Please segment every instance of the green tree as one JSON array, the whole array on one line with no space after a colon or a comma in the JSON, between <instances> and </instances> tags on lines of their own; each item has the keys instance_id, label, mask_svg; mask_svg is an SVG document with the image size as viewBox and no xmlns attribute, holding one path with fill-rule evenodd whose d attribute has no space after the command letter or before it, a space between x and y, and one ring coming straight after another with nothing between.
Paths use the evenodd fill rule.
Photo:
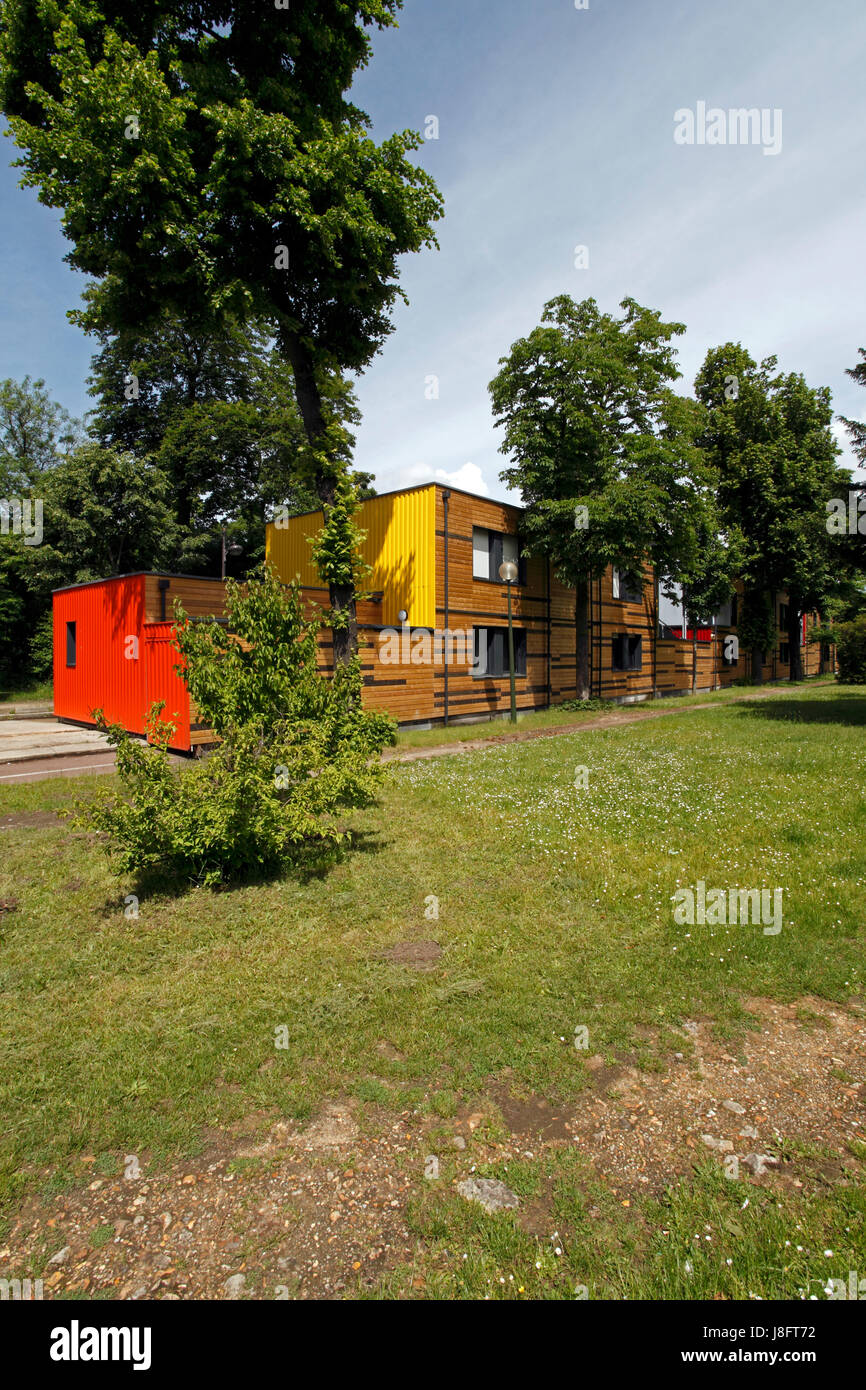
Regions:
<instances>
[{"instance_id":1,"label":"green tree","mask_svg":"<svg viewBox=\"0 0 866 1390\"><path fill-rule=\"evenodd\" d=\"M839 678L842 682L861 684L866 683L866 613L861 613L849 621L840 624L833 629L833 637L836 642L839 665Z\"/></svg>"},{"instance_id":2,"label":"green tree","mask_svg":"<svg viewBox=\"0 0 866 1390\"><path fill-rule=\"evenodd\" d=\"M0 508L4 509L0 529L0 685L23 687L50 674L50 634L46 645L46 627L50 620L51 595L44 583L35 582L41 528L37 523L39 507L43 509L53 473L81 438L81 426L59 404L52 400L43 381L26 378L21 383L8 378L0 383ZM30 535L12 525L16 505L25 508L31 525Z\"/></svg>"},{"instance_id":3,"label":"green tree","mask_svg":"<svg viewBox=\"0 0 866 1390\"><path fill-rule=\"evenodd\" d=\"M852 474L836 462L840 451L832 431L832 398L828 388L810 388L801 374L789 373L778 380L775 396L781 419L778 496L778 519L770 534L774 567L783 574L788 598L787 634L790 660L789 679L796 682L803 679L801 634L803 614L817 608L823 612L829 597L841 591L850 575L852 557L847 546L827 530L828 503L841 494L847 496Z\"/></svg>"},{"instance_id":4,"label":"green tree","mask_svg":"<svg viewBox=\"0 0 866 1390\"><path fill-rule=\"evenodd\" d=\"M524 496L526 549L548 555L562 581L576 588L578 698L589 697L589 584L612 564L640 574L646 561L675 576L697 542L696 516L707 477L695 441L695 406L674 393L670 384L679 377L672 340L685 330L682 324L662 322L659 314L626 298L621 318L601 312L593 298L578 303L562 295L546 304L540 326L513 345L490 386L494 415L504 432L501 450L514 461L500 476Z\"/></svg>"},{"instance_id":5,"label":"green tree","mask_svg":"<svg viewBox=\"0 0 866 1390\"><path fill-rule=\"evenodd\" d=\"M10 378L0 381L0 497L6 498L30 491L69 451L81 438L80 424L49 396L43 379L33 380L28 376L20 383Z\"/></svg>"},{"instance_id":6,"label":"green tree","mask_svg":"<svg viewBox=\"0 0 866 1390\"><path fill-rule=\"evenodd\" d=\"M852 446L861 466L866 468L866 423L846 417L840 417L851 438ZM866 386L866 349L860 348L858 352L860 360L854 367L846 369L846 374L861 385Z\"/></svg>"},{"instance_id":7,"label":"green tree","mask_svg":"<svg viewBox=\"0 0 866 1390\"><path fill-rule=\"evenodd\" d=\"M165 315L150 332L107 339L94 362L90 388L98 403L88 422L100 441L154 462L169 478L175 503L179 546L172 565L187 573L219 570L222 526L229 521L232 540L241 543L245 568L254 568L264 556L266 519L278 507L292 514L318 509L319 502L303 466L306 438L296 402L292 372L261 329L237 325L197 332ZM335 414L346 430L344 462L348 468L355 437L350 429L361 419L351 382L336 376L325 386ZM372 495L370 474L355 474L366 494Z\"/></svg>"},{"instance_id":8,"label":"green tree","mask_svg":"<svg viewBox=\"0 0 866 1390\"><path fill-rule=\"evenodd\" d=\"M744 642L752 649L752 680L762 680L763 653L776 643L775 593L788 591L788 632L791 680L802 679L800 618L810 607L822 607L841 576L845 552L827 532L827 502L843 488L849 475L835 463L839 451L832 436L830 392L824 388L810 388L800 374L779 374L775 356L757 363L740 344L727 343L709 352L695 382L696 395L707 412L700 442L718 477L719 506L724 528L738 535L745 594L739 627Z\"/></svg>"},{"instance_id":9,"label":"green tree","mask_svg":"<svg viewBox=\"0 0 866 1390\"><path fill-rule=\"evenodd\" d=\"M168 480L156 466L91 441L81 446L50 474L45 497L45 537L42 545L32 550L32 582L43 589L137 571L163 568L175 545L175 529Z\"/></svg>"},{"instance_id":10,"label":"green tree","mask_svg":"<svg viewBox=\"0 0 866 1390\"><path fill-rule=\"evenodd\" d=\"M680 587L686 626L692 630L692 657L691 690L696 693L698 677L698 628L710 626L714 617L732 596L739 567L739 549L736 537L732 538L724 534L713 490L706 488L695 500L690 512L691 541L673 565L673 577Z\"/></svg>"},{"instance_id":11,"label":"green tree","mask_svg":"<svg viewBox=\"0 0 866 1390\"><path fill-rule=\"evenodd\" d=\"M849 490L856 494L855 503L857 510L856 529L851 531L851 500L849 496L849 514L847 535L843 546L852 582L861 590L866 576L866 491L866 477L857 482L853 482ZM866 469L866 426L863 422L846 417L840 417L850 436L852 447L862 470ZM860 348L858 352L861 360L852 368L846 369L848 375L862 386L866 386L866 349Z\"/></svg>"},{"instance_id":12,"label":"green tree","mask_svg":"<svg viewBox=\"0 0 866 1390\"><path fill-rule=\"evenodd\" d=\"M326 392L333 375L364 369L391 331L400 255L436 244L432 226L443 210L434 181L409 158L422 139L408 130L377 144L369 136L369 118L346 98L354 75L370 56L369 25L392 26L401 0L293 0L290 7L261 6L252 23L246 6L211 1L130 6L104 0L99 10L80 0L62 6L7 0L0 36L3 105L23 155L24 179L48 206L61 208L71 264L94 278L78 320L88 329L114 334L144 329L164 310L182 322L254 321L265 325L291 368L306 438L306 471L322 507L330 509L343 471L346 437ZM349 623L335 633L337 660L350 657ZM332 607L352 606L353 600L331 589Z\"/></svg>"}]
</instances>

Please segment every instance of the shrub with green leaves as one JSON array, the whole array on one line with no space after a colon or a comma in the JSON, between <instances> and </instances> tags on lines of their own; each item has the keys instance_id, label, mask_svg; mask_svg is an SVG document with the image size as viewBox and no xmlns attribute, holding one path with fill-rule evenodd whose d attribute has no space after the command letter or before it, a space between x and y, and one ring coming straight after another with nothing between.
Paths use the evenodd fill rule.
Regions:
<instances>
[{"instance_id":1,"label":"shrub with green leaves","mask_svg":"<svg viewBox=\"0 0 866 1390\"><path fill-rule=\"evenodd\" d=\"M840 681L844 683L861 684L866 682L866 613L862 613L849 622L837 625L832 631L836 643Z\"/></svg>"},{"instance_id":2,"label":"shrub with green leaves","mask_svg":"<svg viewBox=\"0 0 866 1390\"><path fill-rule=\"evenodd\" d=\"M337 820L340 813L372 804L384 772L377 755L396 738L392 719L362 709L360 664L358 658L329 677L316 667L318 619L304 617L298 585L285 586L265 567L243 587L229 580L226 587L227 624L194 621L176 604L176 645L184 663L178 667L200 718L220 740L208 759L178 769L167 753L175 725L162 718L162 704L149 711L147 745L98 717L117 753L117 768L124 796L101 793L94 802L78 808L78 824L104 834L108 848L124 871L152 870L211 886L223 881L278 871L293 860L329 857L348 836Z\"/></svg>"}]
</instances>

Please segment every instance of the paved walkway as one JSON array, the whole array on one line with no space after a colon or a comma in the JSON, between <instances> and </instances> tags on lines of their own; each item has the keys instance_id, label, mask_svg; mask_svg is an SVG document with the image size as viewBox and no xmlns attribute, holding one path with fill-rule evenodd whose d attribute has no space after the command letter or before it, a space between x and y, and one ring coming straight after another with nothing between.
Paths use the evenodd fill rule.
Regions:
<instances>
[{"instance_id":1,"label":"paved walkway","mask_svg":"<svg viewBox=\"0 0 866 1390\"><path fill-rule=\"evenodd\" d=\"M22 718L0 718L0 784L40 780L50 776L78 776L90 773L111 771L115 764L115 754L104 735L97 730L64 724L50 717Z\"/></svg>"}]
</instances>

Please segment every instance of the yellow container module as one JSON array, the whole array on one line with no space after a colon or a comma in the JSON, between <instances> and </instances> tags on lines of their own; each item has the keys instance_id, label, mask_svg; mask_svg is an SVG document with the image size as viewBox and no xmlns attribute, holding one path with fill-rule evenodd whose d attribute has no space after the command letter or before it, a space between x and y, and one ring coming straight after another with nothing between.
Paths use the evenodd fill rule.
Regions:
<instances>
[{"instance_id":1,"label":"yellow container module","mask_svg":"<svg viewBox=\"0 0 866 1390\"><path fill-rule=\"evenodd\" d=\"M388 626L399 626L398 614L405 609L412 627L435 627L435 485L431 485L386 494L361 502L356 523L367 533L361 548L363 559L372 568L364 588L382 593L382 622ZM324 589L323 582L311 560L311 546L308 539L316 536L323 523L323 513L317 511L267 525L266 554L284 584L297 577L303 588ZM326 594L322 593L320 602L327 603Z\"/></svg>"}]
</instances>

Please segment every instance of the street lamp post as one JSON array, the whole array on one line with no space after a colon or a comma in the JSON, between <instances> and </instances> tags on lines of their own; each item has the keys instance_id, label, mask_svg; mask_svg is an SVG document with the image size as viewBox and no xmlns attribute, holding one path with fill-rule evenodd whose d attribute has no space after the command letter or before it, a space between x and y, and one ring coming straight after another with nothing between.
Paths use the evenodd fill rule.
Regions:
<instances>
[{"instance_id":1,"label":"street lamp post","mask_svg":"<svg viewBox=\"0 0 866 1390\"><path fill-rule=\"evenodd\" d=\"M242 553L242 546L236 543L227 543L227 528L224 524L221 529L221 578L225 581L226 573L226 564L227 556L234 556Z\"/></svg>"},{"instance_id":2,"label":"street lamp post","mask_svg":"<svg viewBox=\"0 0 866 1390\"><path fill-rule=\"evenodd\" d=\"M512 618L512 586L518 579L518 567L513 561L504 561L499 568L499 578L507 584L508 606L508 632L509 654L510 696L510 722L515 724L517 719L516 702L515 675L514 644Z\"/></svg>"}]
</instances>

